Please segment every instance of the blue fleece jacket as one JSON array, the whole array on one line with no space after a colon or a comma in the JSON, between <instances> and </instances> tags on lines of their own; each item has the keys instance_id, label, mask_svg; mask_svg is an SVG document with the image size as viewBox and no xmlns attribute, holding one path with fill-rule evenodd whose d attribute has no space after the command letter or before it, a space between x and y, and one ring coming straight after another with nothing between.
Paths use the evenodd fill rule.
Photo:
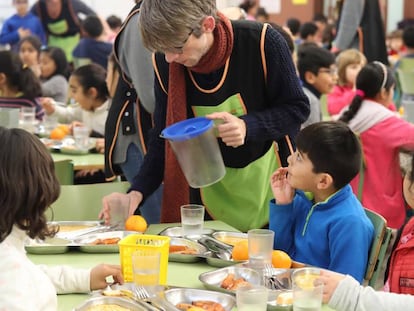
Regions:
<instances>
[{"instance_id":1,"label":"blue fleece jacket","mask_svg":"<svg viewBox=\"0 0 414 311\"><path fill-rule=\"evenodd\" d=\"M20 16L16 14L9 18L5 20L1 31L0 38L0 44L11 44L12 48L17 50L17 47L15 47L20 40L18 32L19 28L29 29L33 35L38 36L41 41L43 45L46 45L46 36L40 21L36 16L29 12L26 16Z\"/></svg>"},{"instance_id":2,"label":"blue fleece jacket","mask_svg":"<svg viewBox=\"0 0 414 311\"><path fill-rule=\"evenodd\" d=\"M314 204L303 191L297 190L293 202L286 205L277 205L273 199L270 203L270 217L269 228L275 232L274 248L284 250L296 261L350 275L362 283L367 265L370 248L374 233L373 225L366 215L362 206L353 193L351 186L347 185L330 197L326 201Z\"/></svg>"}]
</instances>

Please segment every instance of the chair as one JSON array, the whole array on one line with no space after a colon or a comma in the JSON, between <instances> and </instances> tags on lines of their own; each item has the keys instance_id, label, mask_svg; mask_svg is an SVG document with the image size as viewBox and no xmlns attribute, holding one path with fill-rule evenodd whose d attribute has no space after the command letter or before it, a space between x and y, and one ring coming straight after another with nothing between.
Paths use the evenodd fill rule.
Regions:
<instances>
[{"instance_id":1,"label":"chair","mask_svg":"<svg viewBox=\"0 0 414 311\"><path fill-rule=\"evenodd\" d=\"M59 221L83 221L96 220L98 219L98 215L102 207L102 198L107 195L113 192L118 192L125 193L130 185L128 182L113 182L109 183L102 183L79 185L61 185L61 193L57 201L53 203L51 209L48 209L46 213L48 220Z\"/></svg>"},{"instance_id":2,"label":"chair","mask_svg":"<svg viewBox=\"0 0 414 311\"><path fill-rule=\"evenodd\" d=\"M397 68L397 74L399 85L403 94L414 94L414 67L409 70L405 70L401 68Z\"/></svg>"},{"instance_id":3,"label":"chair","mask_svg":"<svg viewBox=\"0 0 414 311\"><path fill-rule=\"evenodd\" d=\"M55 167L55 173L59 181L60 185L73 185L74 183L74 166L72 160L68 159L68 160L55 161L54 163Z\"/></svg>"},{"instance_id":4,"label":"chair","mask_svg":"<svg viewBox=\"0 0 414 311\"><path fill-rule=\"evenodd\" d=\"M370 210L365 209L365 213L371 221L374 227L374 236L369 254L368 263L364 279L364 284L375 288L376 283L383 263L388 245L390 241L391 233L391 229L387 227L387 223L384 217Z\"/></svg>"}]
</instances>

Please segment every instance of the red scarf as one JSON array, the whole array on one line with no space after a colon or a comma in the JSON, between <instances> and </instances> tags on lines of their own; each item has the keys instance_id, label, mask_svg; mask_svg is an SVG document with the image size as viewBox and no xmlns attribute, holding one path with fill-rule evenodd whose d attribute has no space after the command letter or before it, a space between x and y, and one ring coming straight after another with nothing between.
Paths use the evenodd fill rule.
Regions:
<instances>
[{"instance_id":1,"label":"red scarf","mask_svg":"<svg viewBox=\"0 0 414 311\"><path fill-rule=\"evenodd\" d=\"M166 142L163 202L161 214L161 223L176 222L180 222L180 206L189 203L189 186L177 160L168 142ZM224 66L232 51L233 47L233 31L231 23L224 15L219 12L218 15L220 19L213 32L214 38L213 44L209 51L202 57L197 65L191 68L192 71L199 73L207 73L212 72ZM185 66L172 62L169 67L169 79L166 127L187 118L186 84L185 83Z\"/></svg>"}]
</instances>

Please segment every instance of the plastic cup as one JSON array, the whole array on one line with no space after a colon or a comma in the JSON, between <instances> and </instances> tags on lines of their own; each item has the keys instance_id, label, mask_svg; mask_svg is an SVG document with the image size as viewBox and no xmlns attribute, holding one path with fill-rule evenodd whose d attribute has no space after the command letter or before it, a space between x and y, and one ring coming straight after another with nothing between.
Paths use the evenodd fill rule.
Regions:
<instances>
[{"instance_id":1,"label":"plastic cup","mask_svg":"<svg viewBox=\"0 0 414 311\"><path fill-rule=\"evenodd\" d=\"M75 146L80 150L88 150L90 146L89 143L89 133L90 131L88 127L84 126L77 126L73 128L73 134L75 142Z\"/></svg>"},{"instance_id":2,"label":"plastic cup","mask_svg":"<svg viewBox=\"0 0 414 311\"><path fill-rule=\"evenodd\" d=\"M316 268L304 268L295 270L292 275L293 291L293 311L320 311L322 307L323 284L317 281L320 275L320 270Z\"/></svg>"},{"instance_id":3,"label":"plastic cup","mask_svg":"<svg viewBox=\"0 0 414 311\"><path fill-rule=\"evenodd\" d=\"M204 217L205 209L203 205L190 204L181 206L181 217L182 231L182 235L190 237L192 236L197 237L202 235L204 221Z\"/></svg>"},{"instance_id":4,"label":"plastic cup","mask_svg":"<svg viewBox=\"0 0 414 311\"><path fill-rule=\"evenodd\" d=\"M109 224L111 227L112 225L114 229L123 230L125 229L125 222L129 215L129 209L130 197L126 195L116 196L110 197L108 202L110 219Z\"/></svg>"},{"instance_id":5,"label":"plastic cup","mask_svg":"<svg viewBox=\"0 0 414 311\"><path fill-rule=\"evenodd\" d=\"M132 255L133 277L134 283L138 286L154 287L160 284L160 252L148 250L137 250Z\"/></svg>"},{"instance_id":6,"label":"plastic cup","mask_svg":"<svg viewBox=\"0 0 414 311\"><path fill-rule=\"evenodd\" d=\"M237 309L239 311L253 311L251 310L260 311L265 311L267 308L268 294L268 290L266 287L257 285L246 285L248 286L243 286L237 289L236 293Z\"/></svg>"},{"instance_id":7,"label":"plastic cup","mask_svg":"<svg viewBox=\"0 0 414 311\"><path fill-rule=\"evenodd\" d=\"M266 229L252 229L248 231L248 243L249 265L253 268L263 269L266 265L270 265L271 263L274 239L274 231Z\"/></svg>"},{"instance_id":8,"label":"plastic cup","mask_svg":"<svg viewBox=\"0 0 414 311\"><path fill-rule=\"evenodd\" d=\"M35 116L36 115L35 111L35 107L21 107L20 116L20 127L30 132L34 132L35 130L35 125L36 121Z\"/></svg>"}]
</instances>

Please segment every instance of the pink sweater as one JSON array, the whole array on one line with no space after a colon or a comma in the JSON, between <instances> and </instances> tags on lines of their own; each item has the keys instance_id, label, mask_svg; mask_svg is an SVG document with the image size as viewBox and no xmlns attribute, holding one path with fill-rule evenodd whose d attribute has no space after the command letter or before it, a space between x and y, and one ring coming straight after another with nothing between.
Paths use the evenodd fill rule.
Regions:
<instances>
[{"instance_id":1,"label":"pink sweater","mask_svg":"<svg viewBox=\"0 0 414 311\"><path fill-rule=\"evenodd\" d=\"M414 150L414 125L409 123L402 119L397 117L391 117L378 123L360 134L362 141L364 155L366 163L362 200L363 206L384 216L390 228L398 228L403 224L405 216L405 208L402 190L402 182L403 180L399 164L399 152L400 148ZM358 194L359 175L354 178L351 184L355 194Z\"/></svg>"},{"instance_id":2,"label":"pink sweater","mask_svg":"<svg viewBox=\"0 0 414 311\"><path fill-rule=\"evenodd\" d=\"M349 105L352 101L355 95L355 92L352 87L346 86L341 86L337 85L333 88L332 92L327 95L327 109L330 116L339 114L342 110L344 108Z\"/></svg>"}]
</instances>

